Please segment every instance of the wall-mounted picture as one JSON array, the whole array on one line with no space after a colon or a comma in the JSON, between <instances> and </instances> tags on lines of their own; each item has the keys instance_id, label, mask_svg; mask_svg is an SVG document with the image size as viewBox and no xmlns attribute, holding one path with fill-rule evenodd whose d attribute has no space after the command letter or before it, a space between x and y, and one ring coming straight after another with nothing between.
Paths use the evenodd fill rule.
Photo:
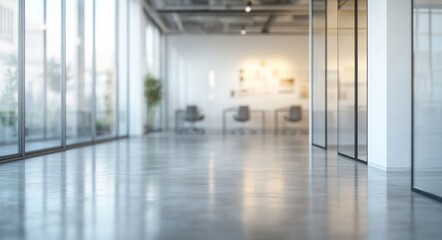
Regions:
<instances>
[{"instance_id":1,"label":"wall-mounted picture","mask_svg":"<svg viewBox=\"0 0 442 240\"><path fill-rule=\"evenodd\" d=\"M302 99L308 99L309 97L309 88L307 84L302 84L299 89L299 97Z\"/></svg>"},{"instance_id":2,"label":"wall-mounted picture","mask_svg":"<svg viewBox=\"0 0 442 240\"><path fill-rule=\"evenodd\" d=\"M283 79L280 79L279 82L279 93L282 94L290 94L294 93L295 87L295 79L293 78L287 78Z\"/></svg>"},{"instance_id":3,"label":"wall-mounted picture","mask_svg":"<svg viewBox=\"0 0 442 240\"><path fill-rule=\"evenodd\" d=\"M247 97L269 96L275 94L295 94L296 86L295 87L296 82L293 69L281 67L276 63L264 61L259 61L261 62L249 64L240 68L238 72L238 79L237 86L230 91L230 97L234 98Z\"/></svg>"}]
</instances>

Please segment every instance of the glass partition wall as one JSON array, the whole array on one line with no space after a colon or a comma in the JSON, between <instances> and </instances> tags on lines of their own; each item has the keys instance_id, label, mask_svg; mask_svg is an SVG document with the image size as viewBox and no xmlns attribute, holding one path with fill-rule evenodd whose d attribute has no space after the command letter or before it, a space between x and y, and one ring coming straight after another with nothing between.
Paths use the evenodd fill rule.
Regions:
<instances>
[{"instance_id":1,"label":"glass partition wall","mask_svg":"<svg viewBox=\"0 0 442 240\"><path fill-rule=\"evenodd\" d=\"M414 40L414 65L413 88L413 153L412 186L415 191L419 192L438 200L442 202L442 151L440 146L442 145L442 89L442 2L438 1L414 0L414 26L413 30Z\"/></svg>"},{"instance_id":2,"label":"glass partition wall","mask_svg":"<svg viewBox=\"0 0 442 240\"><path fill-rule=\"evenodd\" d=\"M19 36L18 32L19 12L19 0L0 0L0 10L2 13L0 17L0 104L0 159L10 156L14 156L19 154L19 100L19 71Z\"/></svg>"},{"instance_id":3,"label":"glass partition wall","mask_svg":"<svg viewBox=\"0 0 442 240\"><path fill-rule=\"evenodd\" d=\"M358 119L357 126L357 159L366 162L368 161L367 154L368 150L367 146L368 138L368 125L367 118L368 120L367 107L367 93L368 89L367 82L367 72L368 46L367 41L368 37L367 32L367 0L358 0L357 7L358 11L357 12L357 121Z\"/></svg>"},{"instance_id":4,"label":"glass partition wall","mask_svg":"<svg viewBox=\"0 0 442 240\"><path fill-rule=\"evenodd\" d=\"M366 0L347 0L343 1L339 1L338 12L338 154L355 159L363 162L367 161L367 93L367 41Z\"/></svg>"},{"instance_id":5,"label":"glass partition wall","mask_svg":"<svg viewBox=\"0 0 442 240\"><path fill-rule=\"evenodd\" d=\"M0 161L26 157L27 155L42 154L49 151L62 150L73 145L86 144L127 136L128 132L128 59L128 36L129 0L97 0L93 1L81 0L37 0L33 1L15 0L0 0Z\"/></svg>"},{"instance_id":6,"label":"glass partition wall","mask_svg":"<svg viewBox=\"0 0 442 240\"><path fill-rule=\"evenodd\" d=\"M328 147L334 151L336 150L338 135L337 131L338 127L337 128L338 110L337 112L338 80L338 58L337 60L338 52L337 20L338 8L338 0L327 0L327 42L327 72L326 76L327 86L327 141Z\"/></svg>"},{"instance_id":7,"label":"glass partition wall","mask_svg":"<svg viewBox=\"0 0 442 240\"><path fill-rule=\"evenodd\" d=\"M354 158L356 156L355 141L356 131L355 127L356 115L355 111L356 101L356 94L355 87L356 81L355 62L355 48L356 44L355 27L355 0L350 0L346 1L340 1L338 13L338 153Z\"/></svg>"},{"instance_id":8,"label":"glass partition wall","mask_svg":"<svg viewBox=\"0 0 442 240\"><path fill-rule=\"evenodd\" d=\"M312 141L314 145L323 148L327 148L327 96L326 92L327 87L327 83L326 79L327 75L326 67L327 59L326 49L327 44L326 37L327 29L326 12L327 0L312 0L312 44L312 89L313 93L312 100L312 112L313 116L312 123Z\"/></svg>"}]
</instances>

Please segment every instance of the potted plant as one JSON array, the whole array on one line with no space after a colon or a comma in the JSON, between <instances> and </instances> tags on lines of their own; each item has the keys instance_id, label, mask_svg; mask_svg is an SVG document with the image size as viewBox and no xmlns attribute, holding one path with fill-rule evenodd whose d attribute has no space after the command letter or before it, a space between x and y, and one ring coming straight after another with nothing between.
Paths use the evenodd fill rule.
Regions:
<instances>
[{"instance_id":1,"label":"potted plant","mask_svg":"<svg viewBox=\"0 0 442 240\"><path fill-rule=\"evenodd\" d=\"M144 95L147 107L147 132L149 132L153 131L153 126L155 109L159 104L161 100L162 96L162 86L161 81L150 74L149 74L145 77L144 82Z\"/></svg>"}]
</instances>

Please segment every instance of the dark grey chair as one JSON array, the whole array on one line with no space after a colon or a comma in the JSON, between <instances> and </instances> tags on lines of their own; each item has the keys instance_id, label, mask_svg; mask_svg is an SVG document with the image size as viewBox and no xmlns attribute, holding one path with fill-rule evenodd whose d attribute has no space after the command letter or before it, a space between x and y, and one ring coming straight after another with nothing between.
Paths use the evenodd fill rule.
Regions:
<instances>
[{"instance_id":1,"label":"dark grey chair","mask_svg":"<svg viewBox=\"0 0 442 240\"><path fill-rule=\"evenodd\" d=\"M285 119L286 120L290 122L297 122L302 120L302 107L300 106L291 106L289 110L289 115L284 117Z\"/></svg>"},{"instance_id":2,"label":"dark grey chair","mask_svg":"<svg viewBox=\"0 0 442 240\"><path fill-rule=\"evenodd\" d=\"M240 122L246 122L250 120L250 108L247 106L240 106L237 113L234 117L234 120Z\"/></svg>"},{"instance_id":3,"label":"dark grey chair","mask_svg":"<svg viewBox=\"0 0 442 240\"><path fill-rule=\"evenodd\" d=\"M191 105L189 106L187 106L185 112L184 117L184 121L189 123L192 125L188 128L185 128L180 130L180 133L184 133L182 132L188 133L189 131L192 132L204 134L205 132L205 130L204 129L195 127L195 125L196 123L204 120L205 116L201 114L197 106Z\"/></svg>"},{"instance_id":4,"label":"dark grey chair","mask_svg":"<svg viewBox=\"0 0 442 240\"><path fill-rule=\"evenodd\" d=\"M293 123L300 122L302 119L302 107L300 106L291 106L289 109L288 115L283 117L288 122ZM283 134L287 132L292 132L290 133L296 134L298 130L299 129L292 129L284 128L282 132Z\"/></svg>"},{"instance_id":5,"label":"dark grey chair","mask_svg":"<svg viewBox=\"0 0 442 240\"><path fill-rule=\"evenodd\" d=\"M238 122L243 123L250 121L251 117L251 114L249 106L240 106L236 115L233 116L234 120ZM247 129L243 127L237 130L240 134L244 134L245 133ZM249 129L249 130L252 134L256 134L256 130L252 129ZM232 133L236 133L236 130L234 130L233 129Z\"/></svg>"}]
</instances>

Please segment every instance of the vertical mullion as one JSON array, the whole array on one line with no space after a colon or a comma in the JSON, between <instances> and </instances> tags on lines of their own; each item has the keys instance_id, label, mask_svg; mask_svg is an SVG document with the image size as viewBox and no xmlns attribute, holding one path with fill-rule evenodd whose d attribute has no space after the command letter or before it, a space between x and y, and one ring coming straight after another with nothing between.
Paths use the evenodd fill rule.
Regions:
<instances>
[{"instance_id":1,"label":"vertical mullion","mask_svg":"<svg viewBox=\"0 0 442 240\"><path fill-rule=\"evenodd\" d=\"M48 85L47 60L47 11L47 0L43 0L43 22L44 26L43 35L43 104L43 138L45 142L47 139L47 89Z\"/></svg>"},{"instance_id":2,"label":"vertical mullion","mask_svg":"<svg viewBox=\"0 0 442 240\"><path fill-rule=\"evenodd\" d=\"M126 25L127 29L126 33L127 37L126 43L127 59L127 86L127 95L126 99L127 103L126 102L127 108L127 121L127 136L131 135L130 134L130 98L129 100L130 92L130 68L129 70L130 64L130 15L130 2L127 0L125 0L126 2L127 7L126 12Z\"/></svg>"},{"instance_id":3,"label":"vertical mullion","mask_svg":"<svg viewBox=\"0 0 442 240\"><path fill-rule=\"evenodd\" d=\"M66 67L66 0L62 0L61 5L61 22L62 22L61 26L62 30L61 29L62 34L61 39L62 40L61 45L62 49L61 50L62 55L61 58L61 75L62 73L61 80L61 94L62 94L61 98L62 104L61 103L62 125L61 123L62 131L62 147L66 149L66 82L67 78Z\"/></svg>"},{"instance_id":4,"label":"vertical mullion","mask_svg":"<svg viewBox=\"0 0 442 240\"><path fill-rule=\"evenodd\" d=\"M18 70L19 77L18 81L19 90L18 88L19 104L19 115L18 113L19 119L19 152L20 156L25 157L25 130L26 126L25 121L25 0L19 0L18 4L19 6L19 17L18 21L19 37L18 45L19 65L19 72Z\"/></svg>"},{"instance_id":5,"label":"vertical mullion","mask_svg":"<svg viewBox=\"0 0 442 240\"><path fill-rule=\"evenodd\" d=\"M314 97L315 97L314 91L315 87L315 73L314 71L315 67L314 63L315 57L314 52L315 54L314 34L315 36L315 21L314 17L315 7L314 8L315 3L314 0L311 0L311 38L310 42L311 48L311 93L312 91L311 98L311 103L312 101L311 108L311 116L312 114L311 121L312 127L311 134L312 144L315 145L315 117L314 110L315 112L315 107L314 105L315 101Z\"/></svg>"},{"instance_id":6,"label":"vertical mullion","mask_svg":"<svg viewBox=\"0 0 442 240\"><path fill-rule=\"evenodd\" d=\"M359 98L358 100L359 92L359 88L358 90L359 84L359 58L358 60L359 53L358 55L359 47L359 39L358 35L359 31L358 20L358 10L359 12L358 5L358 1L360 0L355 0L354 3L354 28L355 44L354 48L355 50L354 54L355 62L354 60L355 68L355 121L355 150L354 155L355 153L355 159L359 159L359 124L358 126L359 120Z\"/></svg>"},{"instance_id":7,"label":"vertical mullion","mask_svg":"<svg viewBox=\"0 0 442 240\"><path fill-rule=\"evenodd\" d=\"M92 67L93 77L92 98L92 114L91 118L92 124L92 140L95 144L96 140L96 118L97 120L96 113L96 62L96 38L95 40L96 32L96 0L93 0L92 15L92 27L93 31L92 36L93 41L92 42L92 52L93 50L92 57Z\"/></svg>"},{"instance_id":8,"label":"vertical mullion","mask_svg":"<svg viewBox=\"0 0 442 240\"><path fill-rule=\"evenodd\" d=\"M328 20L328 0L325 0L325 8L324 19L325 25L324 23L325 31L325 70L325 80L324 78L325 84L325 90L324 88L325 94L325 146L324 146L327 150L328 146L328 70Z\"/></svg>"},{"instance_id":9,"label":"vertical mullion","mask_svg":"<svg viewBox=\"0 0 442 240\"><path fill-rule=\"evenodd\" d=\"M411 94L411 180L410 185L411 183L411 188L409 189L413 190L414 186L414 177L415 177L414 173L415 169L414 158L415 153L414 144L415 129L414 125L415 121L414 122L415 109L414 102L415 96L414 96L415 74L415 52L414 54L416 39L415 41L415 36L416 32L415 29L415 25L417 21L417 15L416 17L415 14L415 10L414 12L415 5L414 0L411 0L411 25L412 41L411 45L412 49L411 48L412 60L412 70L411 68L412 73ZM416 11L416 15L419 13L417 12Z\"/></svg>"},{"instance_id":10,"label":"vertical mullion","mask_svg":"<svg viewBox=\"0 0 442 240\"><path fill-rule=\"evenodd\" d=\"M119 44L120 43L119 38L120 27L119 26L119 11L120 1L122 0L115 0L115 37L114 35L115 41L115 59L114 61L116 65L115 67L116 71L115 76L116 81L115 86L115 91L116 97L115 104L116 114L114 115L115 119L114 120L116 124L115 125L116 130L115 133L116 137L120 137L120 131L119 127L120 123L120 114L119 103L120 99L119 88L120 77L119 60L120 53L119 52L120 49Z\"/></svg>"}]
</instances>

